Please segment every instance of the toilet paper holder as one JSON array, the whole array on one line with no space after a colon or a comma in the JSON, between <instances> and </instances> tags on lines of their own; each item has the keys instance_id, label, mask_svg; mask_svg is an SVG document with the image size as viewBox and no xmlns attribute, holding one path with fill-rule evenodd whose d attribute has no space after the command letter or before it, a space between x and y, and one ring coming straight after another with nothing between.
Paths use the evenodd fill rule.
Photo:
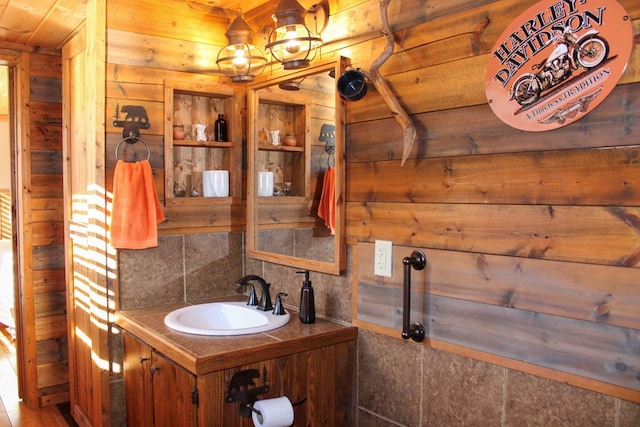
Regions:
<instances>
[{"instance_id":1,"label":"toilet paper holder","mask_svg":"<svg viewBox=\"0 0 640 427\"><path fill-rule=\"evenodd\" d=\"M268 384L268 378L266 368L263 368L263 372L262 376L261 385L257 386L255 379L261 378L260 372L256 369L251 369L240 371L234 374L229 383L226 400L228 403L239 402L239 411L242 417L250 419L252 411L258 411L253 409L253 404L258 400L258 396L268 392L270 388Z\"/></svg>"},{"instance_id":2,"label":"toilet paper holder","mask_svg":"<svg viewBox=\"0 0 640 427\"><path fill-rule=\"evenodd\" d=\"M249 369L238 372L234 374L229 383L226 400L227 403L238 402L240 415L245 418L251 418L253 412L259 415L262 415L258 409L254 408L254 404L258 400L258 396L269 392L270 388L268 384L268 378L266 368L263 367L262 379L261 381L262 385L256 387L256 380L261 377L260 372L256 369ZM304 403L307 399L306 396L295 402L292 402L292 406L297 406Z\"/></svg>"}]
</instances>

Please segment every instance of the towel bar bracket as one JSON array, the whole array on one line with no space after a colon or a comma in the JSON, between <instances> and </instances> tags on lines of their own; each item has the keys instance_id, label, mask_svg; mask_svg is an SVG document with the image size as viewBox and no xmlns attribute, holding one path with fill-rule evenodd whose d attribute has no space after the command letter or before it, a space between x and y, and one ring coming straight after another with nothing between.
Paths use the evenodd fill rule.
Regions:
<instances>
[{"instance_id":1,"label":"towel bar bracket","mask_svg":"<svg viewBox=\"0 0 640 427\"><path fill-rule=\"evenodd\" d=\"M411 269L421 270L425 268L427 261L426 256L422 251L418 250L412 253L410 257L405 257L403 260L404 272L403 295L403 324L402 339L411 339L417 342L423 341L425 334L425 327L419 322L410 323L411 295Z\"/></svg>"}]
</instances>

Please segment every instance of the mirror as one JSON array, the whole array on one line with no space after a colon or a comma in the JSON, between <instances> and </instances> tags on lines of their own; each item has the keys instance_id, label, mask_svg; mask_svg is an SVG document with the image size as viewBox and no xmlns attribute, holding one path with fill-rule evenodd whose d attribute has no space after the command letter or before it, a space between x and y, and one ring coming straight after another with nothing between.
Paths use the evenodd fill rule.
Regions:
<instances>
[{"instance_id":1,"label":"mirror","mask_svg":"<svg viewBox=\"0 0 640 427\"><path fill-rule=\"evenodd\" d=\"M336 89L336 79L344 72L345 58L314 64L302 70L277 76L266 77L249 86L248 97L249 126L248 137L248 170L247 203L248 255L253 258L293 267L338 275L345 267L344 229L344 103Z\"/></svg>"}]
</instances>

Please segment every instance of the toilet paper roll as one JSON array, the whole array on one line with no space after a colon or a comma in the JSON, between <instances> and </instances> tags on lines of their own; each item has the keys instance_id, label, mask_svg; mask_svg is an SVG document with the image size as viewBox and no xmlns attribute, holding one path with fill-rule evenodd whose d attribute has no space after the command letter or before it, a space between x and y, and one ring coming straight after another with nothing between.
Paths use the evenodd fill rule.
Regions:
<instances>
[{"instance_id":1,"label":"toilet paper roll","mask_svg":"<svg viewBox=\"0 0 640 427\"><path fill-rule=\"evenodd\" d=\"M292 425L294 420L294 412L292 404L286 396L276 398L259 400L254 403L253 408L259 411L261 413L252 412L252 418L255 427L287 427Z\"/></svg>"}]
</instances>

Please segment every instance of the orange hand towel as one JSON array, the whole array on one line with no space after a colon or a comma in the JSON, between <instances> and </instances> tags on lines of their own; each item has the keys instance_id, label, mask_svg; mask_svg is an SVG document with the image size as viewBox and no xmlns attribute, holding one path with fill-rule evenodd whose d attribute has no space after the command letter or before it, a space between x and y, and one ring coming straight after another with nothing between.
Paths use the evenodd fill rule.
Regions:
<instances>
[{"instance_id":1,"label":"orange hand towel","mask_svg":"<svg viewBox=\"0 0 640 427\"><path fill-rule=\"evenodd\" d=\"M318 216L325 220L325 225L330 229L331 235L335 235L335 167L329 167L326 171L324 176L322 192L318 210Z\"/></svg>"},{"instance_id":2,"label":"orange hand towel","mask_svg":"<svg viewBox=\"0 0 640 427\"><path fill-rule=\"evenodd\" d=\"M111 243L114 248L127 249L143 249L157 246L157 224L165 220L164 214L161 207L150 165L148 160L132 163L128 163L118 159L114 173L112 210L111 217Z\"/></svg>"}]
</instances>

